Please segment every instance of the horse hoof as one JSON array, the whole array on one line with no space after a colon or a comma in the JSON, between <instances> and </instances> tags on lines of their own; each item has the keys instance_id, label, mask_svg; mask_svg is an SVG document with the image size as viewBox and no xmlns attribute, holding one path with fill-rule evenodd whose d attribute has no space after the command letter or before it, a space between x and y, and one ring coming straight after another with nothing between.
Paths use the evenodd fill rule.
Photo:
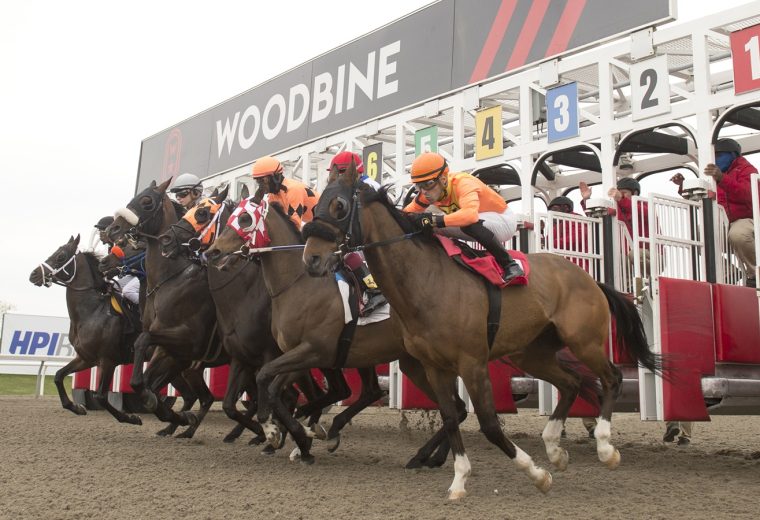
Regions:
<instances>
[{"instance_id":1,"label":"horse hoof","mask_svg":"<svg viewBox=\"0 0 760 520\"><path fill-rule=\"evenodd\" d=\"M550 472L544 470L544 476L535 481L535 485L542 493L546 494L551 489L552 483L552 476Z\"/></svg>"},{"instance_id":2,"label":"horse hoof","mask_svg":"<svg viewBox=\"0 0 760 520\"><path fill-rule=\"evenodd\" d=\"M238 437L239 436L233 433L229 433L231 434L227 434L223 439L223 443L234 443L237 439Z\"/></svg>"},{"instance_id":3,"label":"horse hoof","mask_svg":"<svg viewBox=\"0 0 760 520\"><path fill-rule=\"evenodd\" d=\"M462 489L464 490L449 490L448 497L449 500L459 500L465 498L467 494L466 490Z\"/></svg>"},{"instance_id":4,"label":"horse hoof","mask_svg":"<svg viewBox=\"0 0 760 520\"><path fill-rule=\"evenodd\" d=\"M70 409L74 414L79 415L87 415L87 411L85 407L79 404L73 403L72 402L72 406Z\"/></svg>"},{"instance_id":5,"label":"horse hoof","mask_svg":"<svg viewBox=\"0 0 760 520\"><path fill-rule=\"evenodd\" d=\"M300 462L305 465L313 465L315 461L315 459L313 455L309 454L305 455L301 454L300 457Z\"/></svg>"},{"instance_id":6,"label":"horse hoof","mask_svg":"<svg viewBox=\"0 0 760 520\"><path fill-rule=\"evenodd\" d=\"M190 439L193 437L194 433L195 430L191 427L190 427L183 432L175 436L175 438Z\"/></svg>"},{"instance_id":7,"label":"horse hoof","mask_svg":"<svg viewBox=\"0 0 760 520\"><path fill-rule=\"evenodd\" d=\"M328 438L327 432L323 426L318 423L310 425L310 429L314 437L320 440L327 440Z\"/></svg>"},{"instance_id":8,"label":"horse hoof","mask_svg":"<svg viewBox=\"0 0 760 520\"><path fill-rule=\"evenodd\" d=\"M289 455L289 459L292 463L293 462L300 458L301 453L299 448L297 447L292 450L292 451Z\"/></svg>"},{"instance_id":9,"label":"horse hoof","mask_svg":"<svg viewBox=\"0 0 760 520\"><path fill-rule=\"evenodd\" d=\"M328 441L332 441L333 443L332 445L328 447L328 451L329 453L333 453L337 450L340 445L341 441L341 437L339 433L338 435L332 439L328 439Z\"/></svg>"},{"instance_id":10,"label":"horse hoof","mask_svg":"<svg viewBox=\"0 0 760 520\"><path fill-rule=\"evenodd\" d=\"M561 449L560 455L554 460L552 460L552 463L558 471L564 471L567 469L569 461L569 455L566 449Z\"/></svg>"},{"instance_id":11,"label":"horse hoof","mask_svg":"<svg viewBox=\"0 0 760 520\"><path fill-rule=\"evenodd\" d=\"M286 438L286 432L282 431L278 429L276 438L274 441L273 447L277 450L281 449L284 446Z\"/></svg>"},{"instance_id":12,"label":"horse hoof","mask_svg":"<svg viewBox=\"0 0 760 520\"><path fill-rule=\"evenodd\" d=\"M156 431L156 435L162 437L166 437L171 436L174 432L175 431L173 428L169 427L158 431L157 433Z\"/></svg>"},{"instance_id":13,"label":"horse hoof","mask_svg":"<svg viewBox=\"0 0 760 520\"><path fill-rule=\"evenodd\" d=\"M421 460L414 458L413 458L405 465L405 469L410 470L414 470L421 469L423 468L423 464Z\"/></svg>"},{"instance_id":14,"label":"horse hoof","mask_svg":"<svg viewBox=\"0 0 760 520\"><path fill-rule=\"evenodd\" d=\"M135 415L130 415L132 416L129 416L127 421L129 424L136 425L142 425L142 421L140 417Z\"/></svg>"},{"instance_id":15,"label":"horse hoof","mask_svg":"<svg viewBox=\"0 0 760 520\"><path fill-rule=\"evenodd\" d=\"M265 443L266 441L266 437L262 435L258 435L252 438L251 438L248 444L251 445L257 446Z\"/></svg>"},{"instance_id":16,"label":"horse hoof","mask_svg":"<svg viewBox=\"0 0 760 520\"><path fill-rule=\"evenodd\" d=\"M262 450L260 454L269 456L274 455L276 451L274 447L270 445L266 445Z\"/></svg>"},{"instance_id":17,"label":"horse hoof","mask_svg":"<svg viewBox=\"0 0 760 520\"><path fill-rule=\"evenodd\" d=\"M262 425L262 427L268 443L273 447L277 447L276 445L279 441L280 431L278 426L270 422Z\"/></svg>"},{"instance_id":18,"label":"horse hoof","mask_svg":"<svg viewBox=\"0 0 760 520\"><path fill-rule=\"evenodd\" d=\"M611 470L616 469L619 465L621 461L621 456L619 450L615 449L611 457L603 462L607 468Z\"/></svg>"}]
</instances>

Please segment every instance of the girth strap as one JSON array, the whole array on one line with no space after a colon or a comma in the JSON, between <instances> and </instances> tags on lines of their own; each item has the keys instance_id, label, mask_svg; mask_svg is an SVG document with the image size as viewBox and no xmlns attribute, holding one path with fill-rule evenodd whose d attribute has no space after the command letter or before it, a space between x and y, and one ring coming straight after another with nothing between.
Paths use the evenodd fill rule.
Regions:
<instances>
[{"instance_id":1,"label":"girth strap","mask_svg":"<svg viewBox=\"0 0 760 520\"><path fill-rule=\"evenodd\" d=\"M501 302L502 304L501 294L501 290L486 280L485 285L487 290L488 298L487 332L489 352L492 349L493 343L500 326Z\"/></svg>"},{"instance_id":2,"label":"girth strap","mask_svg":"<svg viewBox=\"0 0 760 520\"><path fill-rule=\"evenodd\" d=\"M359 314L358 292L354 286L350 288L348 300L352 318L349 322L344 325L338 340L335 368L344 368L348 355L350 346L354 337L357 325Z\"/></svg>"}]
</instances>

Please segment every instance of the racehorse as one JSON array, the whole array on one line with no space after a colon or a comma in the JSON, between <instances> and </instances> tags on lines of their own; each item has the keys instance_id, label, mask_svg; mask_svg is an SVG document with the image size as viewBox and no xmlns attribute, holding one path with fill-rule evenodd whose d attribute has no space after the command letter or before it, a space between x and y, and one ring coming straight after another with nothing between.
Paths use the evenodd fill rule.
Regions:
<instances>
[{"instance_id":1,"label":"racehorse","mask_svg":"<svg viewBox=\"0 0 760 520\"><path fill-rule=\"evenodd\" d=\"M484 281L456 265L432 237L415 234L414 226L390 203L384 189L377 192L359 181L353 164L343 176L332 171L330 182L320 198L313 222L303 229L308 238L303 258L310 275L326 276L340 260L339 250L363 249L376 281L401 319L405 349L422 363L434 389L455 458L455 477L449 489L450 500L466 496L465 484L471 470L459 430L453 397L456 393L456 377L460 375L471 398L482 432L526 473L537 488L546 493L552 485L551 473L535 465L531 457L504 436L496 416L487 361L506 356L530 374L548 381L559 389L561 397L542 434L550 461L562 470L567 464L567 452L559 447L562 426L580 387L580 377L560 366L555 354L565 346L600 379L602 390L600 419L595 431L598 458L611 469L619 466L620 454L610 443L610 421L615 400L621 388L622 374L606 357L605 348L612 313L616 321L618 342L641 366L661 373L662 361L650 351L636 306L619 292L593 280L584 270L559 256L550 254L528 254L531 275L528 285L509 287L501 291L501 326L490 346L485 319L489 308Z\"/></svg>"},{"instance_id":2,"label":"racehorse","mask_svg":"<svg viewBox=\"0 0 760 520\"><path fill-rule=\"evenodd\" d=\"M111 295L106 281L98 270L98 260L92 252L77 252L80 236L72 237L30 273L30 282L38 286L63 285L66 289L66 300L70 321L69 340L77 354L73 360L56 372L54 381L63 407L79 415L86 415L85 407L70 401L63 384L65 376L97 365L101 372L96 397L99 403L120 422L139 425L143 423L139 416L124 413L110 404L107 397L116 365L128 362L139 330L124 332L127 325L122 317L109 313Z\"/></svg>"},{"instance_id":3,"label":"racehorse","mask_svg":"<svg viewBox=\"0 0 760 520\"><path fill-rule=\"evenodd\" d=\"M272 298L272 326L278 343L284 354L262 367L257 376L258 396L268 395L269 403L260 402L257 417L269 433L276 432L269 421L272 407L279 418L283 414L277 397L281 384L280 375L311 368L371 368L371 377L362 377L363 395L350 409L350 415L338 416L328 432L328 439L333 439L351 417L380 397L374 366L398 359L401 367L417 386L430 397L434 397L422 371L421 365L405 353L401 345L401 332L398 321L391 315L391 319L357 327L344 361L339 361L339 340L345 324L343 303L335 281L306 276L300 251L294 249L260 255L261 268L267 292ZM275 247L303 244L300 232L278 204L270 204L264 218L271 245ZM234 263L242 261L238 253L245 244L240 235L231 227L227 227L206 252L209 261L222 268L234 269ZM440 436L430 440L410 462L410 466L439 465L444 462L448 451L448 443L429 460L430 453L440 442ZM313 463L313 456L309 453L311 439L305 439L299 423L291 421L282 421L296 441L301 451L302 462ZM238 216L238 228L245 229L258 225L251 213L244 211ZM331 386L338 384L339 399L348 397L350 391L341 375L333 380ZM464 404L460 402L460 413L464 413Z\"/></svg>"},{"instance_id":4,"label":"racehorse","mask_svg":"<svg viewBox=\"0 0 760 520\"><path fill-rule=\"evenodd\" d=\"M282 354L271 332L271 299L266 291L258 262L242 261L231 270L207 269L209 288L216 307L216 314L225 349L230 357L230 368L227 388L223 402L223 408L228 417L258 434L256 441L264 441L263 432L260 423L250 420L257 407L252 405L244 412L237 410L237 402L243 392L256 399L255 374L262 365ZM225 225L231 213L230 206L223 202L228 191L224 190L221 194L216 192L193 207L168 231L159 237L162 255L167 258L176 258L180 253L197 257L203 245L211 243L217 234L217 230ZM296 382L309 402L313 402L319 393L309 373L299 374ZM224 441L229 442L235 439L226 437Z\"/></svg>"},{"instance_id":5,"label":"racehorse","mask_svg":"<svg viewBox=\"0 0 760 520\"><path fill-rule=\"evenodd\" d=\"M171 178L158 186L154 182L133 198L125 208L119 210L114 221L106 230L107 235L116 244L129 237L145 240L147 244L145 265L147 276L145 305L141 308L143 332L135 342L134 369L130 383L149 409L161 420L175 424L191 426L179 436L191 437L213 403L213 396L201 376L192 380L187 378L200 402L200 410L196 415L187 409L177 414L156 397L158 390L174 379L193 364L211 366L227 362L215 324L215 310L208 286L205 268L185 258L167 259L162 256L157 237L178 221L184 211L178 204L172 202L165 193ZM150 346L157 346L148 369L143 373L143 364Z\"/></svg>"}]
</instances>

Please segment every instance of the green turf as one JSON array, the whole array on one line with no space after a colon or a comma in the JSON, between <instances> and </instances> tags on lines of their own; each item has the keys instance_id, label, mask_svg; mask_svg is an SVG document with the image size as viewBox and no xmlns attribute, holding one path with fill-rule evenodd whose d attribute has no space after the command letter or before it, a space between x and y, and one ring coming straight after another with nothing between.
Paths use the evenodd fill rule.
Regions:
<instances>
[{"instance_id":1,"label":"green turf","mask_svg":"<svg viewBox=\"0 0 760 520\"><path fill-rule=\"evenodd\" d=\"M0 374L0 395L35 395L36 375ZM45 378L44 396L57 396L57 392L54 382L52 373ZM65 381L65 387L70 396L72 378L67 377Z\"/></svg>"}]
</instances>

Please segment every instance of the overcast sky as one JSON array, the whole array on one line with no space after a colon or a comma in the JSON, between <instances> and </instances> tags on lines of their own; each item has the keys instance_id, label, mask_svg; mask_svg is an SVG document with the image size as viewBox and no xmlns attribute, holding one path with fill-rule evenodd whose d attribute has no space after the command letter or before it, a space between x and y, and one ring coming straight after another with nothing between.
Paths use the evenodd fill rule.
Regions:
<instances>
[{"instance_id":1,"label":"overcast sky","mask_svg":"<svg viewBox=\"0 0 760 520\"><path fill-rule=\"evenodd\" d=\"M94 222L125 204L133 195L141 140L314 57L429 3L425 0L385 0L375 3L343 0L262 2L258 1L133 1L129 2L4 0L0 5L0 168L3 190L0 214L3 235L0 268L0 300L14 305L17 313L66 316L64 288L36 288L27 281L30 271L73 234L81 233L83 243L89 241ZM747 2L739 0L678 0L679 21L691 19Z\"/></svg>"}]
</instances>

